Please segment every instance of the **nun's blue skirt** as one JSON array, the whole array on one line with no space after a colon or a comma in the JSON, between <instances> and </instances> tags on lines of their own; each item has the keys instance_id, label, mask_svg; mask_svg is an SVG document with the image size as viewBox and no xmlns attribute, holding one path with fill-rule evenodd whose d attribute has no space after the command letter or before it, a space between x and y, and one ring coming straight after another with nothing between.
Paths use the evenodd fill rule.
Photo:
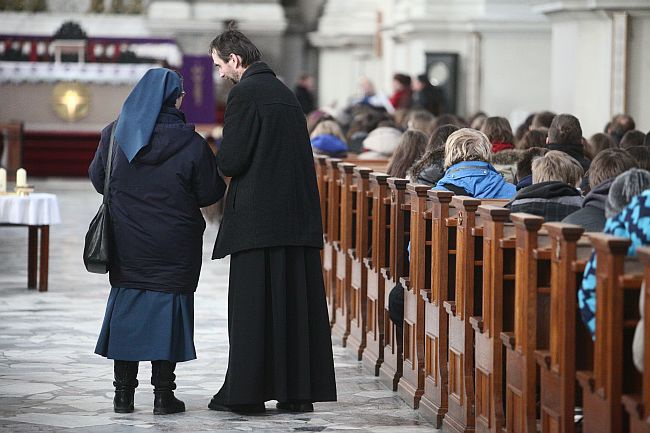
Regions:
<instances>
[{"instance_id":1,"label":"nun's blue skirt","mask_svg":"<svg viewBox=\"0 0 650 433\"><path fill-rule=\"evenodd\" d=\"M194 305L194 294L181 294L113 287L108 299L104 320L96 346L95 353L110 359L128 361L144 361L165 360L173 362L180 362L196 359L196 354L193 339Z\"/></svg>"}]
</instances>

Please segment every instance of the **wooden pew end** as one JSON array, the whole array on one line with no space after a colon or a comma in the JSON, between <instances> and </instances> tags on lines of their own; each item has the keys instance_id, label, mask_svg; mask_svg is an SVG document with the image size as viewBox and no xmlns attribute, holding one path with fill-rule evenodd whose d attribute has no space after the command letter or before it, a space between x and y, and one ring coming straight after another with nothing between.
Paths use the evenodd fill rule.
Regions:
<instances>
[{"instance_id":1,"label":"wooden pew end","mask_svg":"<svg viewBox=\"0 0 650 433\"><path fill-rule=\"evenodd\" d=\"M592 371L577 371L576 376L581 385L585 388L589 389L589 391L593 393L595 389L595 384L596 384L594 375Z\"/></svg>"},{"instance_id":2,"label":"wooden pew end","mask_svg":"<svg viewBox=\"0 0 650 433\"><path fill-rule=\"evenodd\" d=\"M514 332L501 332L500 337L503 343L508 349L513 350L514 350L515 344L515 339Z\"/></svg>"},{"instance_id":3,"label":"wooden pew end","mask_svg":"<svg viewBox=\"0 0 650 433\"><path fill-rule=\"evenodd\" d=\"M543 368L550 369L551 365L551 356L550 351L546 350L536 350L535 355L537 362L538 365Z\"/></svg>"},{"instance_id":4,"label":"wooden pew end","mask_svg":"<svg viewBox=\"0 0 650 433\"><path fill-rule=\"evenodd\" d=\"M454 301L445 301L444 300L443 305L448 314L453 315L457 314L456 313L456 302Z\"/></svg>"},{"instance_id":5,"label":"wooden pew end","mask_svg":"<svg viewBox=\"0 0 650 433\"><path fill-rule=\"evenodd\" d=\"M483 317L481 316L474 316L469 318L469 320L472 326L475 331L482 334L484 331L484 324Z\"/></svg>"},{"instance_id":6,"label":"wooden pew end","mask_svg":"<svg viewBox=\"0 0 650 433\"><path fill-rule=\"evenodd\" d=\"M621 400L623 404L626 408L628 413L636 415L641 420L644 416L644 406L640 395L635 394L633 395L623 395Z\"/></svg>"}]
</instances>

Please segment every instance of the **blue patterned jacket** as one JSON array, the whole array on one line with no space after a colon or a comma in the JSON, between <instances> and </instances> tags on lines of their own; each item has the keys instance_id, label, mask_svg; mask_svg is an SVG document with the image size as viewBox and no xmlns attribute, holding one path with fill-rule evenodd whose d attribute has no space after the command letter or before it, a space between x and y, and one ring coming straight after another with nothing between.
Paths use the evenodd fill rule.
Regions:
<instances>
[{"instance_id":1,"label":"blue patterned jacket","mask_svg":"<svg viewBox=\"0 0 650 433\"><path fill-rule=\"evenodd\" d=\"M650 189L633 198L629 204L617 215L607 220L603 233L629 238L632 242L628 252L628 256L634 256L638 247L650 244ZM593 251L585 269L581 287L578 292L578 303L582 319L594 339L595 337L596 289L596 257Z\"/></svg>"}]
</instances>

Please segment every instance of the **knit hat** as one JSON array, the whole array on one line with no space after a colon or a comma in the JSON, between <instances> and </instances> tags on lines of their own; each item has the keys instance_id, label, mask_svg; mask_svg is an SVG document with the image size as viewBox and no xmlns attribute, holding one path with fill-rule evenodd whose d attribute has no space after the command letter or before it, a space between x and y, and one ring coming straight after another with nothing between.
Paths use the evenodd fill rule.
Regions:
<instances>
[{"instance_id":1,"label":"knit hat","mask_svg":"<svg viewBox=\"0 0 650 433\"><path fill-rule=\"evenodd\" d=\"M605 212L606 217L610 218L616 215L631 201L633 197L643 192L650 187L650 172L642 169L632 168L617 176L611 185L608 195Z\"/></svg>"},{"instance_id":2,"label":"knit hat","mask_svg":"<svg viewBox=\"0 0 650 433\"><path fill-rule=\"evenodd\" d=\"M387 157L391 157L398 145L402 134L401 130L391 127L378 127L370 132L363 142L363 147L367 150L375 151Z\"/></svg>"}]
</instances>

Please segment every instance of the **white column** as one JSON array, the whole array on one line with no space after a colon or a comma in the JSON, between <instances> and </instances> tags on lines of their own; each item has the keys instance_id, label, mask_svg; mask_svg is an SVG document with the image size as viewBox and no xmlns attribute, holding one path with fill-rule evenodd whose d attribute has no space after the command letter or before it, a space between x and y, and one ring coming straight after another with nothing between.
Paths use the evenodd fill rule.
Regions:
<instances>
[{"instance_id":1,"label":"white column","mask_svg":"<svg viewBox=\"0 0 650 433\"><path fill-rule=\"evenodd\" d=\"M601 131L608 120L616 113L627 112L637 119L637 128L650 128L650 120L646 120L650 110L640 94L650 89L646 84L650 58L647 54L647 32L650 27L650 0L582 0L546 1L536 0L536 10L545 13L552 23L551 84L551 107L555 112L570 112L580 118L585 136Z\"/></svg>"}]
</instances>

